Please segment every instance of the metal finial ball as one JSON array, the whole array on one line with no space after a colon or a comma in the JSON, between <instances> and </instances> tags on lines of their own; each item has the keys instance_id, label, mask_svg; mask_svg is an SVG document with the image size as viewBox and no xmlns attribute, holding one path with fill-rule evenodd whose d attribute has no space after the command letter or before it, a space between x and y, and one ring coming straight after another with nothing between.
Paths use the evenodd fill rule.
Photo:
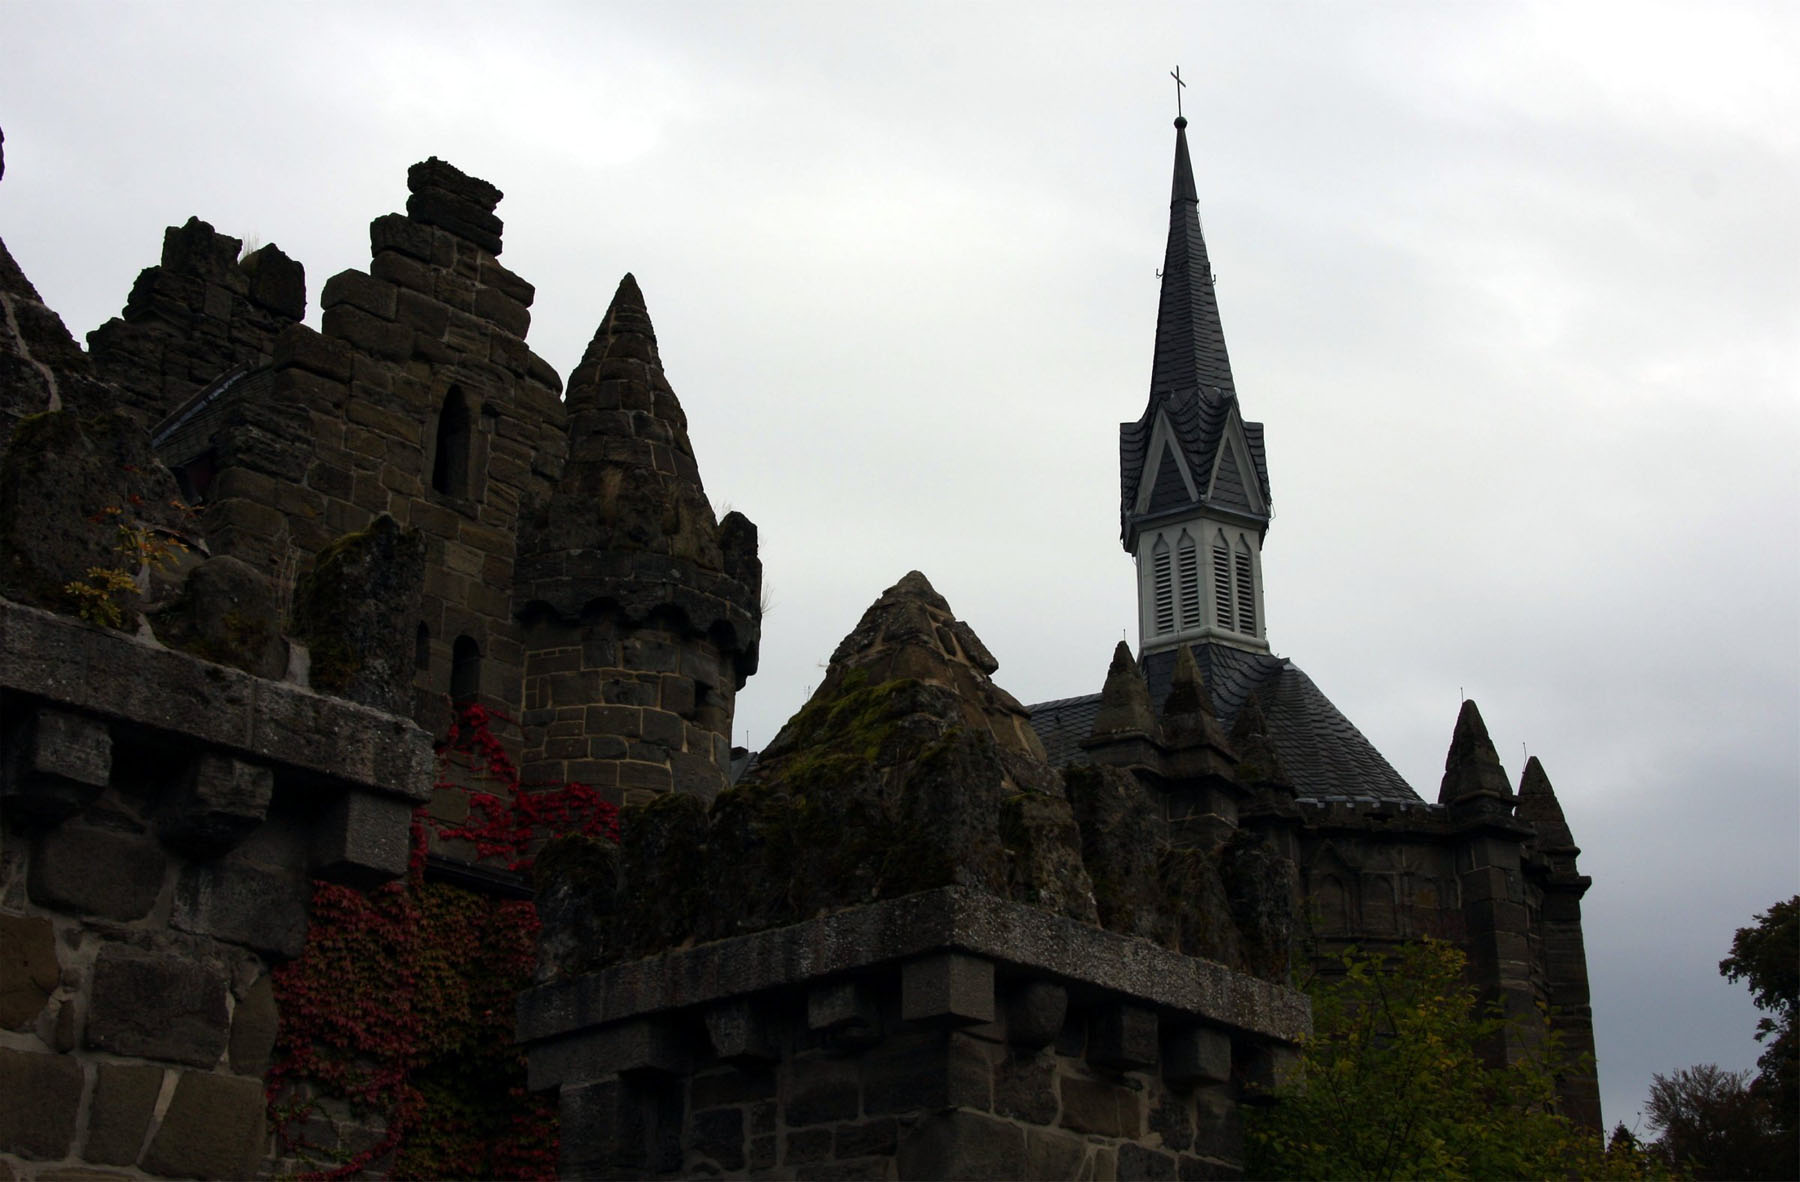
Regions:
<instances>
[{"instance_id":1,"label":"metal finial ball","mask_svg":"<svg viewBox=\"0 0 1800 1182\"><path fill-rule=\"evenodd\" d=\"M1189 124L1185 117L1179 114L1177 118L1174 122L1174 126L1179 130L1184 129Z\"/></svg>"}]
</instances>

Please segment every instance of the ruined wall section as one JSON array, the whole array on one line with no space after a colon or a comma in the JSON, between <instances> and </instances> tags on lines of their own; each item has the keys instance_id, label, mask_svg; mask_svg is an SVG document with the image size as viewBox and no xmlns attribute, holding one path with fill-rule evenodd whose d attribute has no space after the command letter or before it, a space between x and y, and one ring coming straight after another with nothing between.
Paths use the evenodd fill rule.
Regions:
<instances>
[{"instance_id":1,"label":"ruined wall section","mask_svg":"<svg viewBox=\"0 0 1800 1182\"><path fill-rule=\"evenodd\" d=\"M152 426L234 365L267 363L273 356L273 342L283 329L300 321L306 312L304 267L271 244L240 257L243 243L193 216L183 226L166 229L160 264L141 271L120 315L88 334L89 351L100 376L120 389L123 405L138 413L145 426Z\"/></svg>"},{"instance_id":2,"label":"ruined wall section","mask_svg":"<svg viewBox=\"0 0 1800 1182\"><path fill-rule=\"evenodd\" d=\"M426 538L425 577L416 641L415 719L435 734L444 730L446 698L476 701L517 716L524 647L511 610L516 531L521 503L542 499L566 455L558 375L524 343L534 289L500 264L499 190L434 159L410 169L408 211L372 221L370 269L332 276L321 293L322 331L292 325L274 343L272 396L240 406L216 440L219 468L205 520L214 548L278 576L303 568L335 538L364 529L382 513Z\"/></svg>"}]
</instances>

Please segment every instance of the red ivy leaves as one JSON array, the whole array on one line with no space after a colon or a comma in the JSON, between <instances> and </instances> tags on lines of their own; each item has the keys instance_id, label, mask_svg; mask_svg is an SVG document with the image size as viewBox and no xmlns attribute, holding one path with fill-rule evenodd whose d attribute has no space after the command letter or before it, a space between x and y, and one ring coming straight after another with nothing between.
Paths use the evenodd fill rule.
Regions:
<instances>
[{"instance_id":1,"label":"red ivy leaves","mask_svg":"<svg viewBox=\"0 0 1800 1182\"><path fill-rule=\"evenodd\" d=\"M618 811L592 788L579 782L526 786L500 740L491 731L492 722L505 717L476 704L461 707L440 750L448 760L494 782L504 792L471 794L468 822L454 826L433 822L441 838L469 841L481 858L504 858L509 869L529 870L533 844L547 836L573 832L618 840ZM440 778L438 789L454 789L454 784Z\"/></svg>"},{"instance_id":2,"label":"red ivy leaves","mask_svg":"<svg viewBox=\"0 0 1800 1182\"><path fill-rule=\"evenodd\" d=\"M496 789L472 794L468 820L452 827L417 811L413 820L411 869L406 880L367 892L316 882L307 948L303 956L273 973L282 1019L276 1060L267 1079L271 1113L285 1152L338 1157L339 1146L307 1144L307 1118L316 1111L315 1097L335 1097L386 1130L379 1141L310 1176L335 1180L378 1169L394 1177L554 1178L559 1156L554 1102L525 1091L523 1057L513 1044L513 1000L533 974L538 921L529 901L497 901L424 879L427 823L443 838L469 841L482 858L497 858L513 870L529 870L533 843L547 836L573 832L618 839L618 811L585 784L526 786L491 726L497 715L472 704L461 708L440 747L439 789L454 790L449 776L456 768Z\"/></svg>"}]
</instances>

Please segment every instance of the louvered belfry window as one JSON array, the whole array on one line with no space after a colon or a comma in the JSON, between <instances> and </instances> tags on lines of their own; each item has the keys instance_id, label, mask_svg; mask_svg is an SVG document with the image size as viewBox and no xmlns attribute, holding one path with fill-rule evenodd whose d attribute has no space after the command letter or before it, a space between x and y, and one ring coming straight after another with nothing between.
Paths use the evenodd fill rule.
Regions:
<instances>
[{"instance_id":1,"label":"louvered belfry window","mask_svg":"<svg viewBox=\"0 0 1800 1182\"><path fill-rule=\"evenodd\" d=\"M1203 626L1198 579L1197 548L1192 538L1184 531L1177 544L1177 579L1181 624L1184 629L1193 629Z\"/></svg>"},{"instance_id":2,"label":"louvered belfry window","mask_svg":"<svg viewBox=\"0 0 1800 1182\"><path fill-rule=\"evenodd\" d=\"M1233 626L1234 613L1233 606L1231 557L1229 549L1221 532L1212 545L1212 569L1215 623L1219 628L1230 630Z\"/></svg>"},{"instance_id":3,"label":"louvered belfry window","mask_svg":"<svg viewBox=\"0 0 1800 1182\"><path fill-rule=\"evenodd\" d=\"M1174 631L1174 600L1171 573L1170 552L1166 542L1159 537L1152 552L1153 564L1154 621L1156 634L1161 635Z\"/></svg>"},{"instance_id":4,"label":"louvered belfry window","mask_svg":"<svg viewBox=\"0 0 1800 1182\"><path fill-rule=\"evenodd\" d=\"M1241 539L1235 555L1235 563L1238 631L1249 636L1257 636L1257 628L1252 555Z\"/></svg>"}]
</instances>

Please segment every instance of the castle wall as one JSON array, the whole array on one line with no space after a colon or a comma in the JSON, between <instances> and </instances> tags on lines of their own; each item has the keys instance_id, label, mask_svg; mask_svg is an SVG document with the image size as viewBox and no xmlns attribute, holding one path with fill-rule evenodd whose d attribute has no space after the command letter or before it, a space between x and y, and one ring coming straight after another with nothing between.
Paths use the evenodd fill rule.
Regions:
<instances>
[{"instance_id":1,"label":"castle wall","mask_svg":"<svg viewBox=\"0 0 1800 1182\"><path fill-rule=\"evenodd\" d=\"M900 1178L1234 1177L1242 1168L1241 1105L1268 1091L1287 1070L1308 1020L1304 999L1292 990L1033 907L954 886L840 911L805 923L675 951L532 991L522 999L520 1037L529 1043L533 1086L556 1086L562 1099L564 1173L589 1177Z\"/></svg>"},{"instance_id":2,"label":"castle wall","mask_svg":"<svg viewBox=\"0 0 1800 1182\"><path fill-rule=\"evenodd\" d=\"M0 1050L0 1168L10 1177L57 1176L56 1169L106 1167L109 1176L248 1177L258 1173L266 1152L264 1081L278 1021L269 972L304 947L314 877L367 887L406 871L412 810L430 792L433 759L428 736L403 719L230 669L129 636L0 599Z\"/></svg>"},{"instance_id":3,"label":"castle wall","mask_svg":"<svg viewBox=\"0 0 1800 1182\"><path fill-rule=\"evenodd\" d=\"M416 719L436 733L449 721L442 701L453 692L517 718L525 653L511 598L521 504L544 498L567 450L557 374L525 345L533 288L499 264L498 190L434 160L412 169L409 215L390 214L372 222L370 271L343 271L325 284L321 333L293 325L274 342L272 396L245 400L215 441L217 471L204 520L214 551L234 555L271 574L302 567L336 537L365 528L384 512L427 538L426 571L419 620ZM458 640L465 639L479 659L457 679Z\"/></svg>"}]
</instances>

